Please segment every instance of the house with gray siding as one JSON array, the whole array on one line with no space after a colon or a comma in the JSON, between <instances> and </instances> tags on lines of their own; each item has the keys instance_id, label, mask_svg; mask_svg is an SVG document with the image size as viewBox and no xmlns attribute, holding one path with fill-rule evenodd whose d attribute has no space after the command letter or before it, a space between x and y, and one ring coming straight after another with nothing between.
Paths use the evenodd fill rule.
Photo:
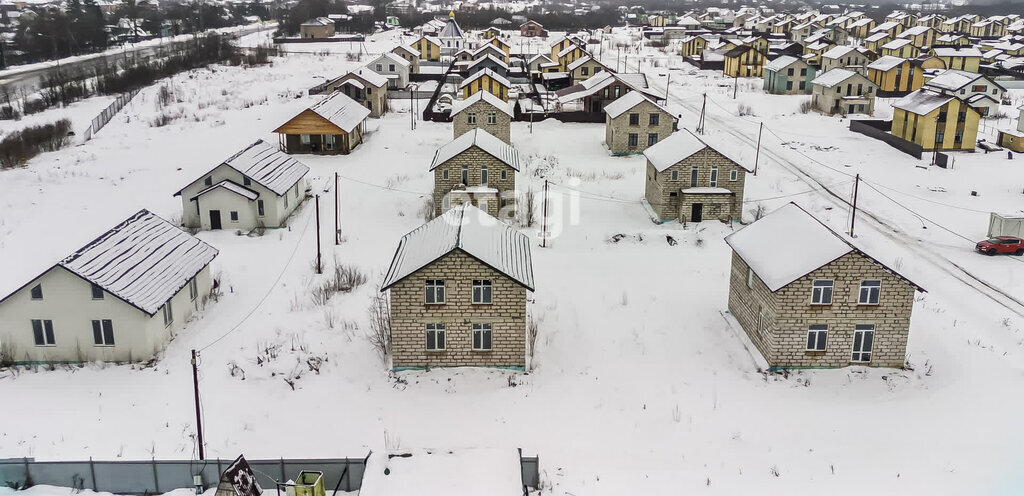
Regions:
<instances>
[{"instance_id":1,"label":"house with gray siding","mask_svg":"<svg viewBox=\"0 0 1024 496\"><path fill-rule=\"evenodd\" d=\"M880 367L904 367L915 292L924 290L896 271L858 248L847 238L831 229L793 202L724 238L733 251L728 305L729 311L771 368L827 368L857 365Z\"/></svg>"}]
</instances>

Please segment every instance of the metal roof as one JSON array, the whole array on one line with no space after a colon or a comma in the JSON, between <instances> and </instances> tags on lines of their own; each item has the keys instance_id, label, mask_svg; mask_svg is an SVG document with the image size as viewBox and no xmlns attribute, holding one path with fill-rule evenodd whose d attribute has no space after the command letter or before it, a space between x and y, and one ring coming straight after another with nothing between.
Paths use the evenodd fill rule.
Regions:
<instances>
[{"instance_id":1,"label":"metal roof","mask_svg":"<svg viewBox=\"0 0 1024 496\"><path fill-rule=\"evenodd\" d=\"M245 198L251 201L255 200L259 197L259 193L235 182L225 179L196 193L190 200L194 200L199 197L207 193L217 189L222 188Z\"/></svg>"},{"instance_id":2,"label":"metal roof","mask_svg":"<svg viewBox=\"0 0 1024 496\"><path fill-rule=\"evenodd\" d=\"M370 115L370 110L341 92L333 92L332 94L314 105L308 109L330 122L347 133L350 132Z\"/></svg>"},{"instance_id":3,"label":"metal roof","mask_svg":"<svg viewBox=\"0 0 1024 496\"><path fill-rule=\"evenodd\" d=\"M262 140L256 142L227 159L222 163L233 168L257 183L262 185L278 195L283 195L309 171L309 167L305 165Z\"/></svg>"},{"instance_id":4,"label":"metal roof","mask_svg":"<svg viewBox=\"0 0 1024 496\"><path fill-rule=\"evenodd\" d=\"M475 146L518 171L520 167L519 156L518 152L512 145L508 144L480 128L476 128L461 135L437 150L430 166L431 171L469 149Z\"/></svg>"}]
</instances>

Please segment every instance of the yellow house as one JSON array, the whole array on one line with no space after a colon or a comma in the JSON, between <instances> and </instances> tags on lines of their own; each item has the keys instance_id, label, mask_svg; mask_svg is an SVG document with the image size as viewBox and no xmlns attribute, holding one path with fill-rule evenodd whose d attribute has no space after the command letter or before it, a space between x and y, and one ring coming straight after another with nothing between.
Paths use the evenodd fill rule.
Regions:
<instances>
[{"instance_id":1,"label":"yellow house","mask_svg":"<svg viewBox=\"0 0 1024 496\"><path fill-rule=\"evenodd\" d=\"M914 45L918 47L930 47L934 45L939 33L936 30L930 27L916 26L907 29L897 37L900 39L907 39Z\"/></svg>"},{"instance_id":2,"label":"yellow house","mask_svg":"<svg viewBox=\"0 0 1024 496\"><path fill-rule=\"evenodd\" d=\"M862 39L867 37L872 29L874 29L877 25L875 20L868 18L862 18L849 25L848 29L851 36Z\"/></svg>"},{"instance_id":3,"label":"yellow house","mask_svg":"<svg viewBox=\"0 0 1024 496\"><path fill-rule=\"evenodd\" d=\"M966 46L971 45L970 40L964 35L957 33L948 33L940 36L936 39L936 44L944 46Z\"/></svg>"},{"instance_id":4,"label":"yellow house","mask_svg":"<svg viewBox=\"0 0 1024 496\"><path fill-rule=\"evenodd\" d=\"M889 56L905 58L915 58L920 55L921 49L913 44L910 40L901 38L899 39L893 40L881 46L881 51L880 52L882 56Z\"/></svg>"},{"instance_id":5,"label":"yellow house","mask_svg":"<svg viewBox=\"0 0 1024 496\"><path fill-rule=\"evenodd\" d=\"M971 72L978 72L982 54L978 49L971 47L938 47L930 50L929 55L936 57L943 61L946 69L956 69Z\"/></svg>"},{"instance_id":6,"label":"yellow house","mask_svg":"<svg viewBox=\"0 0 1024 496\"><path fill-rule=\"evenodd\" d=\"M1024 153L1024 132L1012 129L998 130L998 139L997 143L1001 146L1013 151L1020 153Z\"/></svg>"},{"instance_id":7,"label":"yellow house","mask_svg":"<svg viewBox=\"0 0 1024 496\"><path fill-rule=\"evenodd\" d=\"M924 72L917 61L891 56L884 56L867 65L867 77L878 86L879 96L889 96L905 94L915 91L923 86L924 82L923 76Z\"/></svg>"},{"instance_id":8,"label":"yellow house","mask_svg":"<svg viewBox=\"0 0 1024 496\"><path fill-rule=\"evenodd\" d=\"M934 28L937 32L939 30L942 23L946 18L940 14L931 14L918 18L916 25L918 26Z\"/></svg>"},{"instance_id":9,"label":"yellow house","mask_svg":"<svg viewBox=\"0 0 1024 496\"><path fill-rule=\"evenodd\" d=\"M730 50L724 54L724 61L723 74L730 77L755 77L759 78L763 77L763 70L766 59L765 55L752 47L746 45L742 45Z\"/></svg>"},{"instance_id":10,"label":"yellow house","mask_svg":"<svg viewBox=\"0 0 1024 496\"><path fill-rule=\"evenodd\" d=\"M903 32L906 26L901 23L893 21L889 21L877 25L872 31L872 34L883 33L887 34L890 38L894 38Z\"/></svg>"},{"instance_id":11,"label":"yellow house","mask_svg":"<svg viewBox=\"0 0 1024 496\"><path fill-rule=\"evenodd\" d=\"M894 111L891 134L919 145L925 150L958 150L973 151L975 147L980 113L965 102L951 95L943 95L925 90L919 90L900 99L893 104Z\"/></svg>"},{"instance_id":12,"label":"yellow house","mask_svg":"<svg viewBox=\"0 0 1024 496\"><path fill-rule=\"evenodd\" d=\"M831 43L822 41L809 44L804 47L803 55L805 56L804 60L809 64L814 65L821 65L821 57L824 52L830 49L834 45ZM808 55L812 55L809 57L805 57Z\"/></svg>"},{"instance_id":13,"label":"yellow house","mask_svg":"<svg viewBox=\"0 0 1024 496\"><path fill-rule=\"evenodd\" d=\"M460 89L465 99L480 91L486 91L501 99L506 102L509 100L509 92L511 85L507 79L500 75L489 69L485 69L477 72L460 84Z\"/></svg>"},{"instance_id":14,"label":"yellow house","mask_svg":"<svg viewBox=\"0 0 1024 496\"><path fill-rule=\"evenodd\" d=\"M412 47L418 51L420 55L420 60L431 61L439 61L441 52L441 43L439 39L431 36L423 36L413 43Z\"/></svg>"},{"instance_id":15,"label":"yellow house","mask_svg":"<svg viewBox=\"0 0 1024 496\"><path fill-rule=\"evenodd\" d=\"M690 36L682 40L681 47L681 57L700 56L707 46L708 40L700 36Z\"/></svg>"},{"instance_id":16,"label":"yellow house","mask_svg":"<svg viewBox=\"0 0 1024 496\"><path fill-rule=\"evenodd\" d=\"M604 70L609 70L604 65L589 56L584 56L568 65L568 70L572 84L576 84L597 74Z\"/></svg>"},{"instance_id":17,"label":"yellow house","mask_svg":"<svg viewBox=\"0 0 1024 496\"><path fill-rule=\"evenodd\" d=\"M576 43L568 37L564 37L551 46L550 56L553 61L557 61L559 53L571 46L576 46Z\"/></svg>"},{"instance_id":18,"label":"yellow house","mask_svg":"<svg viewBox=\"0 0 1024 496\"><path fill-rule=\"evenodd\" d=\"M588 53L578 46L572 45L559 52L555 61L560 64L560 72L569 72L568 66L577 60L589 55Z\"/></svg>"},{"instance_id":19,"label":"yellow house","mask_svg":"<svg viewBox=\"0 0 1024 496\"><path fill-rule=\"evenodd\" d=\"M990 20L982 20L971 25L967 33L969 36L978 37L1000 37L1006 35L1006 26L1002 23Z\"/></svg>"},{"instance_id":20,"label":"yellow house","mask_svg":"<svg viewBox=\"0 0 1024 496\"><path fill-rule=\"evenodd\" d=\"M880 53L882 46L894 39L885 32L880 32L878 33L873 33L863 40L864 47L873 52Z\"/></svg>"},{"instance_id":21,"label":"yellow house","mask_svg":"<svg viewBox=\"0 0 1024 496\"><path fill-rule=\"evenodd\" d=\"M744 45L749 46L761 53L765 54L769 53L769 42L767 38L759 36L751 36L753 37L744 38L741 44Z\"/></svg>"},{"instance_id":22,"label":"yellow house","mask_svg":"<svg viewBox=\"0 0 1024 496\"><path fill-rule=\"evenodd\" d=\"M490 39L488 43L500 49L504 54L505 63L509 63L510 52L511 46L506 42L499 38L494 37Z\"/></svg>"}]
</instances>

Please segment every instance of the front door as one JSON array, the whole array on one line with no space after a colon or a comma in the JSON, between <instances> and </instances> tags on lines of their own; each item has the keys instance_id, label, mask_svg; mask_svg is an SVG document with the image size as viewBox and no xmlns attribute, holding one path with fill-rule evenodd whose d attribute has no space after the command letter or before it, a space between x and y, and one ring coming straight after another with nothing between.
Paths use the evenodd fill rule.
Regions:
<instances>
[{"instance_id":1,"label":"front door","mask_svg":"<svg viewBox=\"0 0 1024 496\"><path fill-rule=\"evenodd\" d=\"M219 210L209 210L210 218L210 226L211 230L218 230L222 229L221 218Z\"/></svg>"},{"instance_id":2,"label":"front door","mask_svg":"<svg viewBox=\"0 0 1024 496\"><path fill-rule=\"evenodd\" d=\"M691 212L690 221L693 222L701 222L702 218L703 204L701 203L694 203L691 208Z\"/></svg>"}]
</instances>

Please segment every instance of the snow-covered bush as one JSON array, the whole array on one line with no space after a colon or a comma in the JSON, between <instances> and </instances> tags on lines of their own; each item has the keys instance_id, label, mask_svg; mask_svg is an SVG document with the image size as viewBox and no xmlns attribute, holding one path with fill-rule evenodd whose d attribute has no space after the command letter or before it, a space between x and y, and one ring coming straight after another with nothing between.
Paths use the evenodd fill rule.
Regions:
<instances>
[{"instance_id":1,"label":"snow-covered bush","mask_svg":"<svg viewBox=\"0 0 1024 496\"><path fill-rule=\"evenodd\" d=\"M391 323L390 302L387 294L380 291L378 286L377 290L372 299L370 308L368 310L370 322L370 332L367 336L372 346L377 352L380 359L386 364L387 360L391 353Z\"/></svg>"}]
</instances>

